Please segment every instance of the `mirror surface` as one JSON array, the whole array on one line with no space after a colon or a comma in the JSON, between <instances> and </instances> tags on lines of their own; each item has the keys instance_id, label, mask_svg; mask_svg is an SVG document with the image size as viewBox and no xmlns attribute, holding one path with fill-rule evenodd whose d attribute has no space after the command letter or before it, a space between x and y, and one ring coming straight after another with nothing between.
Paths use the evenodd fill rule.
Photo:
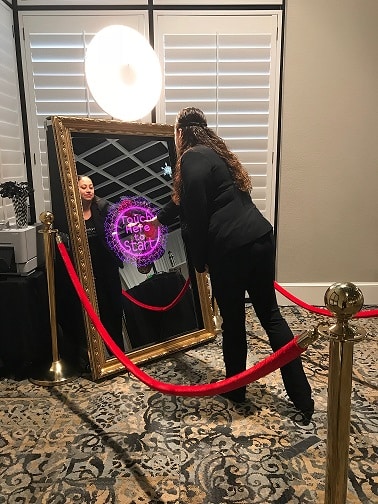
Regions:
<instances>
[{"instance_id":1,"label":"mirror surface","mask_svg":"<svg viewBox=\"0 0 378 504\"><path fill-rule=\"evenodd\" d=\"M136 364L207 341L215 337L214 315L212 311L208 279L206 275L196 273L187 256L178 218L159 234L145 222L170 200L172 172L175 162L174 135L173 126L66 117L54 117L47 121L47 131L52 208L55 226L71 254L80 280L92 304L112 338ZM109 353L98 333L67 282L67 273L58 269L56 276L58 313L60 306L62 332L77 340L82 339L85 334L91 371L94 380L124 369L123 365ZM93 183L97 204L92 206L92 221L82 214L84 207L78 186L79 176L89 177ZM94 222L98 208L101 227L106 229L100 246L101 232L96 234ZM117 242L122 247L115 247L112 238L116 230L120 238Z\"/></svg>"}]
</instances>

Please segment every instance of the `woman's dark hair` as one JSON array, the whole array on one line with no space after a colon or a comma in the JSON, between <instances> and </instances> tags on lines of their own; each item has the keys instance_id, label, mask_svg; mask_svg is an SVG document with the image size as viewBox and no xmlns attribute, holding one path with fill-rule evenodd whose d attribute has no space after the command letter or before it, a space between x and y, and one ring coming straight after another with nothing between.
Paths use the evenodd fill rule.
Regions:
<instances>
[{"instance_id":1,"label":"woman's dark hair","mask_svg":"<svg viewBox=\"0 0 378 504\"><path fill-rule=\"evenodd\" d=\"M226 163L230 170L233 179L237 187L242 191L249 192L252 188L251 180L248 173L242 165L237 156L229 150L224 141L213 131L207 125L207 121L205 115L200 109L193 107L188 107L181 110L177 115L175 128L182 131L182 135L176 135L177 160L175 172L173 179L173 199L177 205L180 200L181 189L182 185L181 174L181 160L184 153L189 149L198 144L207 146L217 153Z\"/></svg>"},{"instance_id":2,"label":"woman's dark hair","mask_svg":"<svg viewBox=\"0 0 378 504\"><path fill-rule=\"evenodd\" d=\"M77 178L78 181L82 180L84 178L88 178L92 181L91 177L90 177L86 175L78 175Z\"/></svg>"}]
</instances>

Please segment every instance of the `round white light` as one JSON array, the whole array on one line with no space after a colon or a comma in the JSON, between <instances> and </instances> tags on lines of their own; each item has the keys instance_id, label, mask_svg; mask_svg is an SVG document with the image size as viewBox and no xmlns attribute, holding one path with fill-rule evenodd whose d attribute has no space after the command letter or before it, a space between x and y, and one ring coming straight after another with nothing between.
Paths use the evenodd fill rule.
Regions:
<instances>
[{"instance_id":1,"label":"round white light","mask_svg":"<svg viewBox=\"0 0 378 504\"><path fill-rule=\"evenodd\" d=\"M162 74L158 57L145 37L135 30L123 25L112 25L103 29L96 34L88 46L85 59L85 72L88 85L94 99L105 112L114 118L125 121L132 121L140 119L147 115L156 105L160 97L162 82Z\"/></svg>"}]
</instances>

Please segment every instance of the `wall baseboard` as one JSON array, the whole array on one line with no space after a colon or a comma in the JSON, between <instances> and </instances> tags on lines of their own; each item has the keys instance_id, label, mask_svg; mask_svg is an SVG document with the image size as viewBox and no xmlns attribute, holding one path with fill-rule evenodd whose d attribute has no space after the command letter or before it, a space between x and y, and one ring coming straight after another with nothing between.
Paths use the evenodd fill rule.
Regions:
<instances>
[{"instance_id":1,"label":"wall baseboard","mask_svg":"<svg viewBox=\"0 0 378 504\"><path fill-rule=\"evenodd\" d=\"M277 282L280 286L299 299L308 304L316 306L324 306L324 295L326 291L334 282L324 283L313 283L309 284L299 283L283 283ZM372 282L352 282L361 290L364 297L364 305L378 305L378 283ZM276 292L279 306L290 306L295 304L277 291Z\"/></svg>"}]
</instances>

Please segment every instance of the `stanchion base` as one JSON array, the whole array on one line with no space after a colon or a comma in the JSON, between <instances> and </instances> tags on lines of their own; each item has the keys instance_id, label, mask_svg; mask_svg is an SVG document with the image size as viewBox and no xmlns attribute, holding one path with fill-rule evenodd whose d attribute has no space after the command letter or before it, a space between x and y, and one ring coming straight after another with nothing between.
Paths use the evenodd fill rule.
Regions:
<instances>
[{"instance_id":1,"label":"stanchion base","mask_svg":"<svg viewBox=\"0 0 378 504\"><path fill-rule=\"evenodd\" d=\"M78 377L68 364L60 359L52 362L48 369L42 370L35 376L28 378L31 382L37 385L46 386L51 386L67 382L75 379Z\"/></svg>"}]
</instances>

